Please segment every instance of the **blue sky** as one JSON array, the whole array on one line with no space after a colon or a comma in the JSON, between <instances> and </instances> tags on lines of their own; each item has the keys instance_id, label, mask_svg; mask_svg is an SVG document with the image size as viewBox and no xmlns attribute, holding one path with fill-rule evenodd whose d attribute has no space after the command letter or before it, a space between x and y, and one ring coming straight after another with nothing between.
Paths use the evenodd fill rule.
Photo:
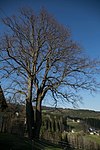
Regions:
<instances>
[{"instance_id":1,"label":"blue sky","mask_svg":"<svg viewBox=\"0 0 100 150\"><path fill-rule=\"evenodd\" d=\"M26 6L32 7L34 10L34 11L38 12L41 8L41 7L45 7L48 11L50 13L55 16L55 17L58 21L66 26L70 27L72 34L73 39L77 41L79 43L86 53L88 55L93 58L98 57L100 58L100 0L2 0L0 2L0 9L4 11L6 15L17 13L18 9L18 8ZM84 92L85 93L82 93L84 105L79 104L80 108L88 109L92 109L100 111L100 92L97 93L92 96L88 93ZM3 11L0 11L0 15L3 15L2 12ZM68 107L72 107L69 105L65 106ZM4 29L0 27L1 31L2 30Z\"/></svg>"}]
</instances>

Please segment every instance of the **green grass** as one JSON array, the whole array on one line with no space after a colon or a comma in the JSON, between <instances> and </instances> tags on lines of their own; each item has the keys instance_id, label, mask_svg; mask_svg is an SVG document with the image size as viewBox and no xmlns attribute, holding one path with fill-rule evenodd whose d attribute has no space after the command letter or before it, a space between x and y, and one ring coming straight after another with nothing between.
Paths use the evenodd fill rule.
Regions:
<instances>
[{"instance_id":1,"label":"green grass","mask_svg":"<svg viewBox=\"0 0 100 150\"><path fill-rule=\"evenodd\" d=\"M89 140L97 143L100 144L100 136L94 135L86 135L85 137Z\"/></svg>"},{"instance_id":2,"label":"green grass","mask_svg":"<svg viewBox=\"0 0 100 150\"><path fill-rule=\"evenodd\" d=\"M14 135L2 133L0 133L0 150L32 150L32 144L33 146L33 150L60 150L62 149L58 146L49 142L38 140L33 141L33 143L29 140L26 138L24 138Z\"/></svg>"}]
</instances>

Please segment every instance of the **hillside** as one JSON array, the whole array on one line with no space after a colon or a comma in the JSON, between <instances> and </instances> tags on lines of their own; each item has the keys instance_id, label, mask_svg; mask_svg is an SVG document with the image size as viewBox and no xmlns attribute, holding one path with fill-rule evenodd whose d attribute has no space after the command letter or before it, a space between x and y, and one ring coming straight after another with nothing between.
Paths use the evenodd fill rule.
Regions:
<instances>
[{"instance_id":1,"label":"hillside","mask_svg":"<svg viewBox=\"0 0 100 150\"><path fill-rule=\"evenodd\" d=\"M43 149L48 150L52 149L56 150L60 150L60 148L56 145L62 144L60 143L64 142L66 148L66 145L71 148L76 147L79 149L84 147L85 149L86 150L87 145L88 145L88 149L91 149L91 144L93 148L94 146L94 150L98 150L98 146L100 149L100 145L98 141L100 141L100 112L89 110L63 109L61 108L45 107L43 105L42 110L43 114L41 132L40 131L40 136L42 140L34 141L34 145L33 148L37 150ZM0 145L1 145L0 149L3 150L9 150L9 148L13 147L13 149L18 150L20 150L20 146L22 150L23 149L27 150L32 148L32 143L25 138L16 138L19 137L27 137L27 130L25 120L25 105L19 105L9 104L7 109L4 115L5 118L9 117L10 121L9 119L8 123L6 118L4 126L1 130L5 132L5 128L7 134L7 131L11 132L11 134L6 136L6 134L0 134ZM93 128L93 132L90 132L89 129ZM17 142L17 146L15 148L15 146ZM89 133L93 133L92 135ZM12 136L17 135L14 137ZM83 144L80 143L82 142Z\"/></svg>"},{"instance_id":2,"label":"hillside","mask_svg":"<svg viewBox=\"0 0 100 150\"><path fill-rule=\"evenodd\" d=\"M91 118L100 119L100 111L87 110L83 109L71 109L67 108L63 109L64 108L59 108L47 107L43 106L42 109L43 107L43 112L46 113L48 113L56 115L60 115L73 117L82 118Z\"/></svg>"}]
</instances>

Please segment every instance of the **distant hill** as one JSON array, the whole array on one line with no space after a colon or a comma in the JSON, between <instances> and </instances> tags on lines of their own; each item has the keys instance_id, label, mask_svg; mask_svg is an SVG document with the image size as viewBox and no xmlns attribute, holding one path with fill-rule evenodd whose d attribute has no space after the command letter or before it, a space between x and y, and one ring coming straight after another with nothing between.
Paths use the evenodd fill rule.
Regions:
<instances>
[{"instance_id":1,"label":"distant hill","mask_svg":"<svg viewBox=\"0 0 100 150\"><path fill-rule=\"evenodd\" d=\"M81 118L91 118L100 119L100 111L87 110L81 109L74 109L64 108L66 109L60 108L56 108L43 106L42 108L43 112L44 113L48 113L46 114L51 113L54 115L62 115L66 117L67 116Z\"/></svg>"},{"instance_id":2,"label":"distant hill","mask_svg":"<svg viewBox=\"0 0 100 150\"><path fill-rule=\"evenodd\" d=\"M45 119L45 116L49 117L52 122L55 122L55 119L61 127L62 128L67 131L71 133L73 128L73 132L79 132L83 131L87 133L89 128L91 127L95 129L100 133L100 112L91 110L76 109L72 109L66 108L67 109L60 108L54 109L56 108L48 107L43 107L43 116ZM60 120L60 125L59 123Z\"/></svg>"}]
</instances>

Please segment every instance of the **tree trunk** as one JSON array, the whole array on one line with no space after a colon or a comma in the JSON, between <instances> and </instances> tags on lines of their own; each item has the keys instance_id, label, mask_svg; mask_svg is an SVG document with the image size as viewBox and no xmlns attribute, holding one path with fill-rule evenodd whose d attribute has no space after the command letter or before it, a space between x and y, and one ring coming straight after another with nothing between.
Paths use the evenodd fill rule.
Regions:
<instances>
[{"instance_id":1,"label":"tree trunk","mask_svg":"<svg viewBox=\"0 0 100 150\"><path fill-rule=\"evenodd\" d=\"M37 100L36 105L36 119L34 131L34 138L37 138L38 140L40 133L40 131L42 123L42 115L41 102L40 100Z\"/></svg>"},{"instance_id":2,"label":"tree trunk","mask_svg":"<svg viewBox=\"0 0 100 150\"><path fill-rule=\"evenodd\" d=\"M31 139L33 139L33 135L34 121L34 112L32 107L32 103L30 103L27 99L26 102L26 115L27 123L28 137Z\"/></svg>"},{"instance_id":3,"label":"tree trunk","mask_svg":"<svg viewBox=\"0 0 100 150\"><path fill-rule=\"evenodd\" d=\"M28 81L28 95L26 101L26 114L27 124L28 136L31 140L33 138L33 134L34 122L34 113L32 105L32 91L33 81L34 80L30 79Z\"/></svg>"}]
</instances>

